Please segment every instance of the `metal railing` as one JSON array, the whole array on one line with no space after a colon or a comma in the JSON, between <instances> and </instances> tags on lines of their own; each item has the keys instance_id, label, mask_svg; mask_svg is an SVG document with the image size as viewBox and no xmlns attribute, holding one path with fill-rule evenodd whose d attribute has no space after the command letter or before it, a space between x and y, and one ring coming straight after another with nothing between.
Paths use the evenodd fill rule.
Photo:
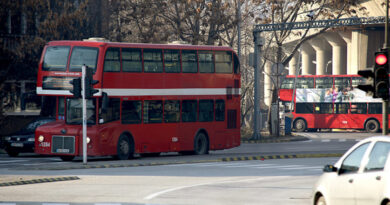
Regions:
<instances>
[{"instance_id":1,"label":"metal railing","mask_svg":"<svg viewBox=\"0 0 390 205\"><path fill-rule=\"evenodd\" d=\"M272 24L263 24L255 25L253 31L256 32L271 31L290 30L296 29L319 28L331 27L348 26L353 26L383 24L385 23L385 17L372 17L362 18L354 17L352 18L326 20L309 21L301 22L286 23Z\"/></svg>"}]
</instances>

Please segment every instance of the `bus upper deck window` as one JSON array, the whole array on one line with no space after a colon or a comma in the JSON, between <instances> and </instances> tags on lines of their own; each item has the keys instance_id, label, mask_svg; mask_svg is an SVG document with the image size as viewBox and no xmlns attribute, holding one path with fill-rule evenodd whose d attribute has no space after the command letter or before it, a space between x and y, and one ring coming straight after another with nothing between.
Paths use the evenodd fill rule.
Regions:
<instances>
[{"instance_id":1,"label":"bus upper deck window","mask_svg":"<svg viewBox=\"0 0 390 205\"><path fill-rule=\"evenodd\" d=\"M84 47L75 47L72 49L72 53L70 61L70 71L81 71L81 66L85 65L96 70L97 59L98 55L98 48Z\"/></svg>"},{"instance_id":2,"label":"bus upper deck window","mask_svg":"<svg viewBox=\"0 0 390 205\"><path fill-rule=\"evenodd\" d=\"M43 63L43 70L48 71L62 71L66 70L66 67L68 59L70 47L68 46L50 46L52 47L47 47Z\"/></svg>"}]
</instances>

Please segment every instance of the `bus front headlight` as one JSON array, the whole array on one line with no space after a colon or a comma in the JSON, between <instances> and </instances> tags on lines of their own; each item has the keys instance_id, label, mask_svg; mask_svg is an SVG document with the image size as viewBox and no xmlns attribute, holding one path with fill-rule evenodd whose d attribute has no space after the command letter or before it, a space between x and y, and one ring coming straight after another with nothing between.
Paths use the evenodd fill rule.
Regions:
<instances>
[{"instance_id":1,"label":"bus front headlight","mask_svg":"<svg viewBox=\"0 0 390 205\"><path fill-rule=\"evenodd\" d=\"M87 144L89 144L91 140L88 136L86 139Z\"/></svg>"},{"instance_id":2,"label":"bus front headlight","mask_svg":"<svg viewBox=\"0 0 390 205\"><path fill-rule=\"evenodd\" d=\"M43 142L44 140L44 136L42 135L41 134L38 138L39 143L40 142Z\"/></svg>"}]
</instances>

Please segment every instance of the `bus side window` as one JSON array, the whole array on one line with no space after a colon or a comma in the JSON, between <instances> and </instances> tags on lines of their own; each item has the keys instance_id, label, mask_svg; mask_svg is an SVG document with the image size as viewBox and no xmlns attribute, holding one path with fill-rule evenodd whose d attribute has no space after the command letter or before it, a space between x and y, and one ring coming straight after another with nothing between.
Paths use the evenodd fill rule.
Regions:
<instances>
[{"instance_id":1,"label":"bus side window","mask_svg":"<svg viewBox=\"0 0 390 205\"><path fill-rule=\"evenodd\" d=\"M352 103L351 106L351 114L366 114L367 112L367 104L365 103Z\"/></svg>"},{"instance_id":2,"label":"bus side window","mask_svg":"<svg viewBox=\"0 0 390 205\"><path fill-rule=\"evenodd\" d=\"M100 115L99 119L99 123L105 123L118 120L120 119L120 99L118 98L110 98L109 101L107 109L105 112L101 112ZM102 104L102 103L100 100L100 108Z\"/></svg>"},{"instance_id":3,"label":"bus side window","mask_svg":"<svg viewBox=\"0 0 390 205\"><path fill-rule=\"evenodd\" d=\"M322 114L332 114L333 112L333 107L332 103L319 103L315 104L315 113ZM347 110L348 112L348 109Z\"/></svg>"},{"instance_id":4,"label":"bus side window","mask_svg":"<svg viewBox=\"0 0 390 205\"><path fill-rule=\"evenodd\" d=\"M122 71L125 72L142 72L142 66L141 49L135 48L123 48L122 51Z\"/></svg>"},{"instance_id":5,"label":"bus side window","mask_svg":"<svg viewBox=\"0 0 390 205\"><path fill-rule=\"evenodd\" d=\"M221 51L217 51L216 53L215 51L215 59L216 73L232 73L232 53L230 52Z\"/></svg>"},{"instance_id":6,"label":"bus side window","mask_svg":"<svg viewBox=\"0 0 390 205\"><path fill-rule=\"evenodd\" d=\"M199 51L199 72L202 73L214 73L214 61L213 52L211 51Z\"/></svg>"},{"instance_id":7,"label":"bus side window","mask_svg":"<svg viewBox=\"0 0 390 205\"><path fill-rule=\"evenodd\" d=\"M382 114L382 103L369 103L368 106L368 114Z\"/></svg>"},{"instance_id":8,"label":"bus side window","mask_svg":"<svg viewBox=\"0 0 390 205\"><path fill-rule=\"evenodd\" d=\"M156 49L144 49L143 55L144 57L144 72L159 73L161 73L163 70L162 54L162 50Z\"/></svg>"},{"instance_id":9,"label":"bus side window","mask_svg":"<svg viewBox=\"0 0 390 205\"><path fill-rule=\"evenodd\" d=\"M166 123L179 122L180 120L180 101L178 100L166 100L164 103L164 122Z\"/></svg>"},{"instance_id":10,"label":"bus side window","mask_svg":"<svg viewBox=\"0 0 390 205\"><path fill-rule=\"evenodd\" d=\"M104 68L104 72L119 72L120 70L120 49L118 48L108 48L105 55Z\"/></svg>"},{"instance_id":11,"label":"bus side window","mask_svg":"<svg viewBox=\"0 0 390 205\"><path fill-rule=\"evenodd\" d=\"M182 67L183 73L197 73L198 71L197 54L197 52L193 50L182 50Z\"/></svg>"},{"instance_id":12,"label":"bus side window","mask_svg":"<svg viewBox=\"0 0 390 205\"><path fill-rule=\"evenodd\" d=\"M142 105L141 101L123 101L122 104L122 124L139 124L141 123L142 113Z\"/></svg>"},{"instance_id":13,"label":"bus side window","mask_svg":"<svg viewBox=\"0 0 390 205\"><path fill-rule=\"evenodd\" d=\"M182 103L182 111L181 116L182 122L196 122L197 118L197 101L195 100L183 100Z\"/></svg>"},{"instance_id":14,"label":"bus side window","mask_svg":"<svg viewBox=\"0 0 390 205\"><path fill-rule=\"evenodd\" d=\"M164 60L165 72L168 73L180 73L181 70L180 65L180 51L178 50L164 50Z\"/></svg>"},{"instance_id":15,"label":"bus side window","mask_svg":"<svg viewBox=\"0 0 390 205\"><path fill-rule=\"evenodd\" d=\"M335 103L334 106L334 113L337 114L348 114L349 107L349 103Z\"/></svg>"},{"instance_id":16,"label":"bus side window","mask_svg":"<svg viewBox=\"0 0 390 205\"><path fill-rule=\"evenodd\" d=\"M223 100L216 100L215 107L215 120L218 121L225 121L225 101Z\"/></svg>"},{"instance_id":17,"label":"bus side window","mask_svg":"<svg viewBox=\"0 0 390 205\"><path fill-rule=\"evenodd\" d=\"M314 113L313 104L311 103L296 103L296 113L307 114L309 114Z\"/></svg>"},{"instance_id":18,"label":"bus side window","mask_svg":"<svg viewBox=\"0 0 390 205\"><path fill-rule=\"evenodd\" d=\"M209 122L213 121L214 117L214 101L212 100L199 100L199 121L202 122Z\"/></svg>"},{"instance_id":19,"label":"bus side window","mask_svg":"<svg viewBox=\"0 0 390 205\"><path fill-rule=\"evenodd\" d=\"M163 118L163 107L162 100L151 100L149 101L144 101L144 123L161 123Z\"/></svg>"}]
</instances>

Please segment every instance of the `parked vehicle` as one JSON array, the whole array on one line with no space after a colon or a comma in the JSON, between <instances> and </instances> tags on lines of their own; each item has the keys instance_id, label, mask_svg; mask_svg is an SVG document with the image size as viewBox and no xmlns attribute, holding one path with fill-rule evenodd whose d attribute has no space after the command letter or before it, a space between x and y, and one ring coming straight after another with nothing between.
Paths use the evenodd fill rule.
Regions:
<instances>
[{"instance_id":1,"label":"parked vehicle","mask_svg":"<svg viewBox=\"0 0 390 205\"><path fill-rule=\"evenodd\" d=\"M50 122L55 121L55 118L37 118L37 119L33 121L27 125L19 131L10 136L7 136L4 138L5 148L6 151L9 156L14 157L18 156L20 152L34 152L35 132L36 128L42 125Z\"/></svg>"},{"instance_id":2,"label":"parked vehicle","mask_svg":"<svg viewBox=\"0 0 390 205\"><path fill-rule=\"evenodd\" d=\"M320 178L314 188L312 204L319 205L367 205L390 205L390 171L389 173L390 165L389 155L390 147L390 137L384 136L379 137L372 137L361 141L355 145L342 156L335 165L326 165L324 169L324 173Z\"/></svg>"}]
</instances>

